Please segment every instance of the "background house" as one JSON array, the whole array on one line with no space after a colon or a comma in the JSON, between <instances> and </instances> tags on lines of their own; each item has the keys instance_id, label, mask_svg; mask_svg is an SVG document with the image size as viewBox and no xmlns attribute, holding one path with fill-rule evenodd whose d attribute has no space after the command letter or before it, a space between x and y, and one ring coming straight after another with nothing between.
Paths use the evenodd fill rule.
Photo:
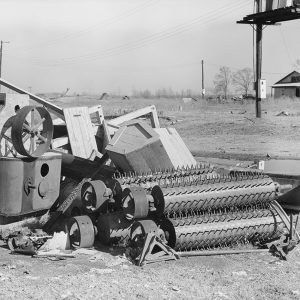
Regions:
<instances>
[{"instance_id":1,"label":"background house","mask_svg":"<svg viewBox=\"0 0 300 300\"><path fill-rule=\"evenodd\" d=\"M294 71L289 74L277 82L273 85L272 86L272 95L274 95L274 98L277 98L285 96L286 97L300 97L300 73L296 71Z\"/></svg>"}]
</instances>

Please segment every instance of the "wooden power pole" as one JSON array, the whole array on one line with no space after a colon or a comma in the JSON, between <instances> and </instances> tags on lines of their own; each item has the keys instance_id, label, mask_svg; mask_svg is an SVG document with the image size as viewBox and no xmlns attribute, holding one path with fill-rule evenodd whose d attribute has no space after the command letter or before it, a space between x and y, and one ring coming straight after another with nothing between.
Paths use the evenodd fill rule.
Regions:
<instances>
[{"instance_id":1,"label":"wooden power pole","mask_svg":"<svg viewBox=\"0 0 300 300\"><path fill-rule=\"evenodd\" d=\"M256 81L255 85L256 95L256 116L257 118L261 118L261 104L260 85L261 76L262 64L262 35L263 27L262 23L257 23L256 26ZM257 9L257 13L260 13L262 9L262 0L256 0Z\"/></svg>"},{"instance_id":2,"label":"wooden power pole","mask_svg":"<svg viewBox=\"0 0 300 300\"><path fill-rule=\"evenodd\" d=\"M201 61L202 67L202 98L203 100L205 96L205 92L204 79L204 60Z\"/></svg>"},{"instance_id":3,"label":"wooden power pole","mask_svg":"<svg viewBox=\"0 0 300 300\"><path fill-rule=\"evenodd\" d=\"M2 76L2 60L3 46L4 43L8 43L10 42L6 42L1 40L0 47L0 79ZM0 92L1 90L1 84L0 86Z\"/></svg>"},{"instance_id":4,"label":"wooden power pole","mask_svg":"<svg viewBox=\"0 0 300 300\"><path fill-rule=\"evenodd\" d=\"M293 20L300 19L300 5L299 1L288 2L290 3L283 7L281 2L274 3L271 7L267 5L264 9L262 6L262 0L254 0L256 5L256 12L252 14L246 16L241 20L236 22L239 24L249 24L255 28L256 32L256 80L255 84L256 96L256 117L261 119L261 100L266 97L266 82L261 79L262 61L262 36L263 26L274 25L281 24L278 22L283 22Z\"/></svg>"}]
</instances>

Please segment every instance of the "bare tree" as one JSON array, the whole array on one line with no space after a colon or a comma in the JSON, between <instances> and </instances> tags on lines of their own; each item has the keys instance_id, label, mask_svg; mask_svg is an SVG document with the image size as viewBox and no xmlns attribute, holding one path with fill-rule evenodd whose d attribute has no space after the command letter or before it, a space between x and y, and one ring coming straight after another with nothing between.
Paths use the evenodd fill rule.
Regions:
<instances>
[{"instance_id":1,"label":"bare tree","mask_svg":"<svg viewBox=\"0 0 300 300\"><path fill-rule=\"evenodd\" d=\"M226 100L228 95L230 85L232 81L232 73L229 67L224 66L219 69L219 73L217 74L216 74L214 82L215 90L218 93L222 92Z\"/></svg>"},{"instance_id":2,"label":"bare tree","mask_svg":"<svg viewBox=\"0 0 300 300\"><path fill-rule=\"evenodd\" d=\"M295 68L299 71L300 71L300 59L297 59L295 64Z\"/></svg>"},{"instance_id":3,"label":"bare tree","mask_svg":"<svg viewBox=\"0 0 300 300\"><path fill-rule=\"evenodd\" d=\"M243 94L248 95L249 90L250 90L254 80L253 73L251 69L252 68L244 68L239 70L233 74L233 83L237 88L237 89L243 93Z\"/></svg>"}]
</instances>

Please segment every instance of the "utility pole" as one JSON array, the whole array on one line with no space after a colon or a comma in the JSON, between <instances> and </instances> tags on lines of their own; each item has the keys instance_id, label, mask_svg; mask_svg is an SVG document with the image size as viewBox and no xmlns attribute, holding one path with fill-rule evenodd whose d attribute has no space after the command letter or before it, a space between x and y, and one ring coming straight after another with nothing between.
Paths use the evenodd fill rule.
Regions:
<instances>
[{"instance_id":1,"label":"utility pole","mask_svg":"<svg viewBox=\"0 0 300 300\"><path fill-rule=\"evenodd\" d=\"M262 23L257 23L256 26L256 81L255 85L256 93L256 116L257 118L261 118L261 105L260 84L261 77L262 63L262 35L263 27ZM260 13L262 9L262 0L256 0L257 10L256 8L257 13Z\"/></svg>"},{"instance_id":2,"label":"utility pole","mask_svg":"<svg viewBox=\"0 0 300 300\"><path fill-rule=\"evenodd\" d=\"M2 59L3 45L5 43L9 43L9 41L2 41L1 39L0 50L0 79L2 76ZM1 84L0 86L0 92L1 90Z\"/></svg>"},{"instance_id":3,"label":"utility pole","mask_svg":"<svg viewBox=\"0 0 300 300\"><path fill-rule=\"evenodd\" d=\"M286 6L283 7L281 2L273 1L272 6L268 5L264 8L262 6L262 0L254 0L256 5L256 12L252 14L246 16L241 20L236 22L239 24L248 24L255 28L256 32L256 78L255 82L256 98L256 117L261 119L261 102L262 98L266 98L266 84L265 80L261 80L262 60L262 36L263 26L276 25L280 25L279 21L280 22L284 22L292 20L300 19L300 5L299 1L286 1Z\"/></svg>"},{"instance_id":4,"label":"utility pole","mask_svg":"<svg viewBox=\"0 0 300 300\"><path fill-rule=\"evenodd\" d=\"M205 92L204 79L204 60L201 60L202 68L202 98L203 100L205 96Z\"/></svg>"}]
</instances>

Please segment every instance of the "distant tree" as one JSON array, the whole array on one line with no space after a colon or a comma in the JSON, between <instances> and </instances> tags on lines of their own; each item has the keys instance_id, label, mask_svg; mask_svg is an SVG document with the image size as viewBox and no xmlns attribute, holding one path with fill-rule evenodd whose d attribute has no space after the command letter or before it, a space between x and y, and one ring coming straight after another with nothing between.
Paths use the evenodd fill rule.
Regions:
<instances>
[{"instance_id":1,"label":"distant tree","mask_svg":"<svg viewBox=\"0 0 300 300\"><path fill-rule=\"evenodd\" d=\"M228 95L229 90L232 80L232 73L229 67L224 66L219 69L219 73L217 74L216 74L214 82L215 91L218 93L222 93L224 96L226 100Z\"/></svg>"},{"instance_id":2,"label":"distant tree","mask_svg":"<svg viewBox=\"0 0 300 300\"><path fill-rule=\"evenodd\" d=\"M299 72L300 70L300 59L297 59L295 65L296 68Z\"/></svg>"},{"instance_id":3,"label":"distant tree","mask_svg":"<svg viewBox=\"0 0 300 300\"><path fill-rule=\"evenodd\" d=\"M237 90L241 91L243 94L248 95L249 91L250 90L254 80L253 73L251 69L252 68L244 68L239 70L233 74L233 83L237 88Z\"/></svg>"}]
</instances>

